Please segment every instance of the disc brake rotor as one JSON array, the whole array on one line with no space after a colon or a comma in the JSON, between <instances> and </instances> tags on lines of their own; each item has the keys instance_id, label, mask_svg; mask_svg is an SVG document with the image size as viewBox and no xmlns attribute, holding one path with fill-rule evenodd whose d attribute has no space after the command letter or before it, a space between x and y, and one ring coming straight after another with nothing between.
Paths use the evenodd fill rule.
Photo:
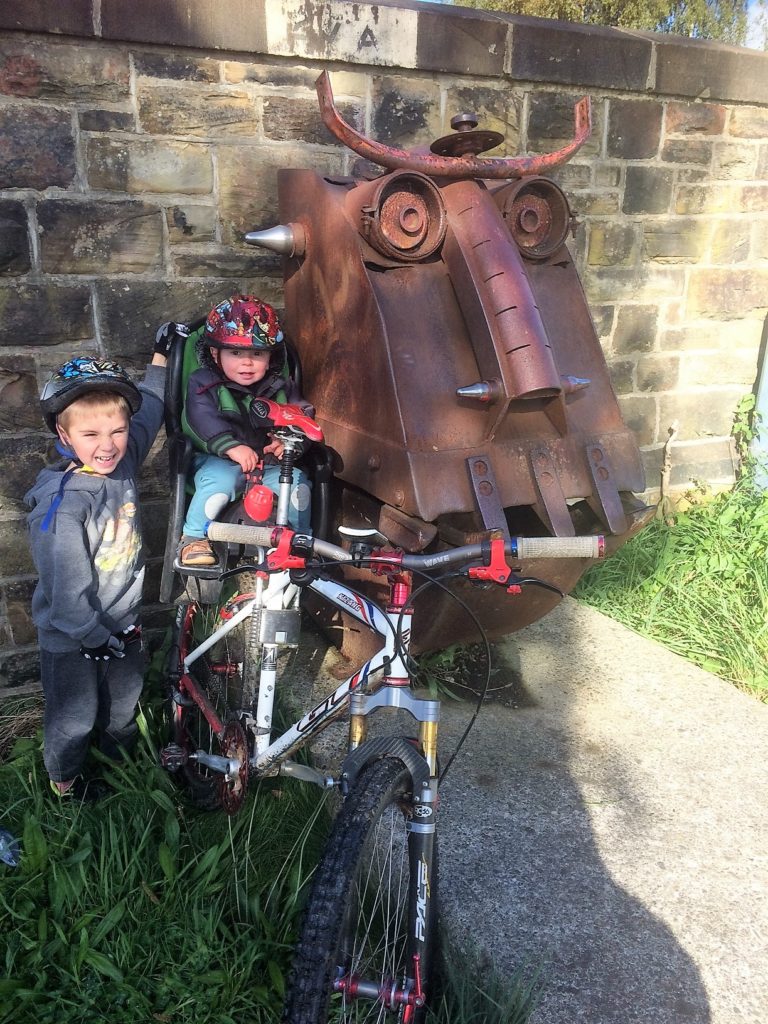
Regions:
<instances>
[{"instance_id":1,"label":"disc brake rotor","mask_svg":"<svg viewBox=\"0 0 768 1024\"><path fill-rule=\"evenodd\" d=\"M219 782L219 797L222 805L226 812L231 815L237 813L240 809L247 793L248 773L248 746L246 734L239 722L233 720L226 724L221 740L221 751L224 756L237 761L239 765L238 770L226 777L222 776Z\"/></svg>"}]
</instances>

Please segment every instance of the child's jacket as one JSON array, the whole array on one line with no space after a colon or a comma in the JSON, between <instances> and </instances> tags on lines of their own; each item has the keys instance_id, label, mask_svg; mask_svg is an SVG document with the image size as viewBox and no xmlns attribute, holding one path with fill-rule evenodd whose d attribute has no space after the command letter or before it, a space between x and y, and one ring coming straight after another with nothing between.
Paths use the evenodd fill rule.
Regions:
<instances>
[{"instance_id":1,"label":"child's jacket","mask_svg":"<svg viewBox=\"0 0 768 1024\"><path fill-rule=\"evenodd\" d=\"M142 395L141 409L131 418L127 453L110 476L74 472L65 483L61 500L45 532L41 527L59 490L68 461L43 470L23 500L32 510L27 518L32 555L40 578L32 599L32 613L42 648L53 652L78 651L81 645L94 648L106 642L110 635L136 623L140 609L144 571L136 475L155 439L163 418L164 367L149 366L140 388Z\"/></svg>"},{"instance_id":2,"label":"child's jacket","mask_svg":"<svg viewBox=\"0 0 768 1024\"><path fill-rule=\"evenodd\" d=\"M230 448L244 444L260 452L266 442L266 432L252 425L249 415L250 406L256 397L268 398L278 402L298 405L307 415L313 415L314 410L301 396L294 381L270 370L263 379L247 387L225 379L213 369L203 367L190 374L182 419L183 430L192 440L197 450L223 458Z\"/></svg>"}]
</instances>

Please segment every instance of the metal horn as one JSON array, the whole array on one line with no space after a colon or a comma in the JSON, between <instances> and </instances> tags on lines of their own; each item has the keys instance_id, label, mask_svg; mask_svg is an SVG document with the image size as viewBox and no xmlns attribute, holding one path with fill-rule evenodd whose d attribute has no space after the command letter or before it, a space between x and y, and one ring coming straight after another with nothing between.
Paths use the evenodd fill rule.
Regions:
<instances>
[{"instance_id":1,"label":"metal horn","mask_svg":"<svg viewBox=\"0 0 768 1024\"><path fill-rule=\"evenodd\" d=\"M562 149L553 153L511 158L483 158L472 155L456 157L417 153L386 146L368 139L343 120L335 106L328 73L324 70L315 82L323 122L336 139L364 158L387 168L419 171L428 176L452 179L508 179L540 174L565 162L573 156L589 138L592 128L590 98L585 96L574 105L575 138Z\"/></svg>"}]
</instances>

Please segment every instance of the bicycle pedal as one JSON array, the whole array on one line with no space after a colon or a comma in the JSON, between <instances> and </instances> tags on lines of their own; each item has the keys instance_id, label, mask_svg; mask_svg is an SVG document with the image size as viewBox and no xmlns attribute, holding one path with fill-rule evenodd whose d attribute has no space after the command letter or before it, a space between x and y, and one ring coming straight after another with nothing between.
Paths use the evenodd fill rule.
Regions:
<instances>
[{"instance_id":1,"label":"bicycle pedal","mask_svg":"<svg viewBox=\"0 0 768 1024\"><path fill-rule=\"evenodd\" d=\"M189 762L187 753L182 747L174 743L172 743L161 749L159 755L161 767L173 774Z\"/></svg>"}]
</instances>

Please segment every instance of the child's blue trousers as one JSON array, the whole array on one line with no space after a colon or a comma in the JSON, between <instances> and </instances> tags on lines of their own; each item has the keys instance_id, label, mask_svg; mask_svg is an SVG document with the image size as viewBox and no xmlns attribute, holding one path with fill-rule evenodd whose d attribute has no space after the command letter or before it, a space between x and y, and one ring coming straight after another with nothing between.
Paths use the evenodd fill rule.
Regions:
<instances>
[{"instance_id":1,"label":"child's blue trousers","mask_svg":"<svg viewBox=\"0 0 768 1024\"><path fill-rule=\"evenodd\" d=\"M213 456L200 453L195 455L193 462L195 490L188 509L183 531L185 537L200 538L204 536L206 523L216 518L227 504L244 493L246 481L240 465L230 459ZM292 489L289 508L289 522L299 532L309 532L311 525L311 486L305 472L294 467ZM263 484L276 494L278 493L280 468L277 464L263 468Z\"/></svg>"}]
</instances>

